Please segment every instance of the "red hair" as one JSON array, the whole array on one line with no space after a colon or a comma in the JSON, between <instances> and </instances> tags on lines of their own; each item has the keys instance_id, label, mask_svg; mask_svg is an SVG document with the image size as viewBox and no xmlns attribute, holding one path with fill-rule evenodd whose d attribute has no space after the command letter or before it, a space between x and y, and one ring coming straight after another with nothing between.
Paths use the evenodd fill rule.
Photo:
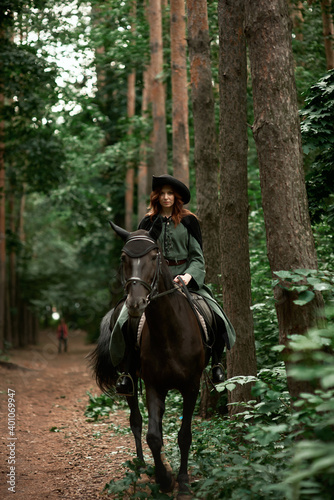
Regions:
<instances>
[{"instance_id":1,"label":"red hair","mask_svg":"<svg viewBox=\"0 0 334 500\"><path fill-rule=\"evenodd\" d=\"M174 202L172 214L172 219L176 227L186 215L192 215L197 216L191 212L183 207L183 203L182 198L178 192L172 189L174 196ZM163 186L151 192L150 199L149 211L146 215L150 216L152 221L153 217L159 214L162 208L159 200L161 191Z\"/></svg>"}]
</instances>

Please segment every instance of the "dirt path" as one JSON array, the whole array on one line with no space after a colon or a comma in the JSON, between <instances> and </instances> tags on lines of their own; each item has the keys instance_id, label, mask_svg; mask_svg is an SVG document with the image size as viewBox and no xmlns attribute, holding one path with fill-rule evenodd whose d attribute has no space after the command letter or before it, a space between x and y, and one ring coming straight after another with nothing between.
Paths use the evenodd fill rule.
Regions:
<instances>
[{"instance_id":1,"label":"dirt path","mask_svg":"<svg viewBox=\"0 0 334 500\"><path fill-rule=\"evenodd\" d=\"M124 476L125 470L120 465L134 456L134 444L131 434L121 435L113 433L111 425L129 427L127 413L120 411L113 413L106 419L96 423L87 422L84 413L88 401L87 390L94 394L100 394L89 369L85 357L93 347L85 345L85 333L77 331L70 332L68 353L58 354L54 331L45 331L40 334L40 344L24 350L11 351L10 361L22 368L10 368L0 365L1 440L0 461L1 482L0 489L0 499L14 498L18 500L57 499L83 499L87 500L99 498L106 483L112 479L118 479ZM12 390L15 401L15 427L13 436L8 428L8 397ZM15 496L9 489L12 483L7 483L10 479L14 480ZM9 464L10 459L16 460L14 465Z\"/></svg>"}]
</instances>

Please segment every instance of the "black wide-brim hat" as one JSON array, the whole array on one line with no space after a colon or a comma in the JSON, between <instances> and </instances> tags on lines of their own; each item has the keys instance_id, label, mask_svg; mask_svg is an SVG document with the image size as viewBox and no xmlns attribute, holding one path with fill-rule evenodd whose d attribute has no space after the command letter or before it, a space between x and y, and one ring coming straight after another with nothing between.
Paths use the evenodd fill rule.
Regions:
<instances>
[{"instance_id":1,"label":"black wide-brim hat","mask_svg":"<svg viewBox=\"0 0 334 500\"><path fill-rule=\"evenodd\" d=\"M170 185L181 197L184 204L188 204L191 198L190 192L187 186L183 183L174 177L167 174L157 176L153 176L152 181L152 192L166 185Z\"/></svg>"}]
</instances>

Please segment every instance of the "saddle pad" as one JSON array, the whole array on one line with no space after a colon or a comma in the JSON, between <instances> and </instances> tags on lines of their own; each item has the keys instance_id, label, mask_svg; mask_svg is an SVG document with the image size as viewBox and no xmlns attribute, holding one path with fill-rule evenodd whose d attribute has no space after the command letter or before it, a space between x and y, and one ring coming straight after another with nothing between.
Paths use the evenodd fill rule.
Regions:
<instances>
[{"instance_id":1,"label":"saddle pad","mask_svg":"<svg viewBox=\"0 0 334 500\"><path fill-rule=\"evenodd\" d=\"M191 293L194 302L193 302L198 318L203 330L205 343L209 343L209 336L208 332L207 323L211 328L213 319L211 309L202 297L195 293ZM139 321L137 333L137 346L140 347L140 342L142 331L146 320L145 311L141 317Z\"/></svg>"}]
</instances>

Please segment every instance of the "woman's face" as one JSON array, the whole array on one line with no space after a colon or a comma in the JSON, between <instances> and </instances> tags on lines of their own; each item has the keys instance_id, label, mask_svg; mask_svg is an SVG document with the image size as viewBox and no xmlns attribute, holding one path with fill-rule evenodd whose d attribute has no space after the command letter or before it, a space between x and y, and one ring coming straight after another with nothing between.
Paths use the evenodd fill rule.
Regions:
<instances>
[{"instance_id":1,"label":"woman's face","mask_svg":"<svg viewBox=\"0 0 334 500\"><path fill-rule=\"evenodd\" d=\"M166 209L171 208L173 207L175 198L173 190L171 186L165 185L161 190L159 197L159 201L161 206Z\"/></svg>"}]
</instances>

